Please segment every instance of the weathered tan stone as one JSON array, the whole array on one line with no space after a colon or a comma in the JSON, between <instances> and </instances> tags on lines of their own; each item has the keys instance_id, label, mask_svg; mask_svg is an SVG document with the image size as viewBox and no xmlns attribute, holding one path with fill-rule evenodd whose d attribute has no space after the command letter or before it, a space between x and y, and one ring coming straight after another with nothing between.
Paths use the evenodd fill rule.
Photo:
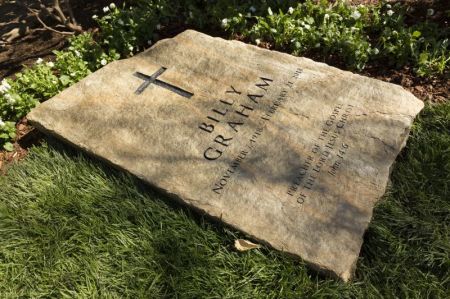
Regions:
<instances>
[{"instance_id":1,"label":"weathered tan stone","mask_svg":"<svg viewBox=\"0 0 450 299\"><path fill-rule=\"evenodd\" d=\"M249 234L259 241L301 257L317 269L331 273L347 281L353 274L365 231L371 218L374 205L385 192L390 168L406 140L414 117L423 108L423 103L401 87L350 73L307 59L262 49L236 41L227 41L192 31L187 31L172 39L163 40L147 51L130 59L111 63L32 111L27 117L34 125L126 170L183 201ZM168 68L139 95L134 92L146 81L133 75L136 71L151 76L162 67Z\"/></svg>"}]
</instances>

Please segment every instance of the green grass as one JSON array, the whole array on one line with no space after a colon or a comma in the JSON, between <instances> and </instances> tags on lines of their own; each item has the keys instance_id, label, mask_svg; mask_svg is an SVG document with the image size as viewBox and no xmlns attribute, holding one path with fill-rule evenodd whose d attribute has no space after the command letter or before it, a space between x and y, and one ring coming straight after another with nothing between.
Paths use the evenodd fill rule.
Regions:
<instances>
[{"instance_id":1,"label":"green grass","mask_svg":"<svg viewBox=\"0 0 450 299\"><path fill-rule=\"evenodd\" d=\"M172 297L185 298L330 298L394 298L445 298L450 289L450 195L450 103L434 107L427 107L416 123L407 147L399 157L392 175L392 185L384 200L377 206L373 220L366 235L355 279L352 283L346 284L323 277L308 269L304 263L266 247L244 253L235 252L232 247L235 238L244 236L232 229L209 220L178 206L133 178L54 141L49 140L45 145L33 148L27 159L11 168L7 176L0 178L0 298L47 298L51 297L104 298Z\"/></svg>"}]
</instances>

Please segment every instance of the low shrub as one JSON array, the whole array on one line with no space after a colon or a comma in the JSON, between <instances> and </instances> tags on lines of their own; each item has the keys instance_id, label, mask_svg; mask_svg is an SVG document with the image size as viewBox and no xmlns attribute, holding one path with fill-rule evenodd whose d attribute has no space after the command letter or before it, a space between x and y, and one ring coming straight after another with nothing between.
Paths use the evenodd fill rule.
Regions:
<instances>
[{"instance_id":1,"label":"low shrub","mask_svg":"<svg viewBox=\"0 0 450 299\"><path fill-rule=\"evenodd\" d=\"M382 63L387 62L390 66L399 67L406 65L412 65L419 76L430 76L439 75L449 69L450 53L448 36L450 32L446 29L439 28L437 24L427 21L408 26L405 22L408 7L399 3L393 5L388 3L382 2L378 5L367 6L363 5L353 6L342 0L337 1L332 5L327 0L316 1L308 0L284 11L268 8L267 13L261 16L251 16L240 14L222 21L223 27L228 31L234 34L239 34L247 38L252 42L258 44L265 42L273 45L276 49L289 52L295 55L310 55L320 59L339 59L350 69L362 70L369 63ZM430 10L423 13L430 15L435 13Z\"/></svg>"}]
</instances>

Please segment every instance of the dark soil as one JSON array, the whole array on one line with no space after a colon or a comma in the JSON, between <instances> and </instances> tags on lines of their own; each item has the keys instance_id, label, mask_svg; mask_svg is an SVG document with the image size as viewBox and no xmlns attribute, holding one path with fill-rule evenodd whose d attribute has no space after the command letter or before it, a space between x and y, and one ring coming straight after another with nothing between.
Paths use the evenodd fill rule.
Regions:
<instances>
[{"instance_id":1,"label":"dark soil","mask_svg":"<svg viewBox=\"0 0 450 299\"><path fill-rule=\"evenodd\" d=\"M68 36L52 32L44 29L30 12L22 5L15 1L0 0L0 78L9 77L20 71L25 66L29 66L35 63L37 58L48 58L53 56L52 51L63 48L66 44ZM92 14L103 15L102 8L110 4L112 0L97 0L95 1L85 0L72 1L75 17L84 30L90 31L95 30L96 23L92 19ZM7 40L10 36L13 29L18 31L21 36L9 42ZM24 0L23 2L26 6L35 8L37 1L33 0ZM55 25L50 18L44 20L50 25ZM118 6L124 1L114 1Z\"/></svg>"},{"instance_id":2,"label":"dark soil","mask_svg":"<svg viewBox=\"0 0 450 299\"><path fill-rule=\"evenodd\" d=\"M417 77L410 68L406 67L399 70L393 69L383 69L379 66L373 66L365 69L361 74L384 81L400 85L412 93L418 98L425 102L434 103L442 103L450 99L450 79L443 76L436 78L425 78Z\"/></svg>"},{"instance_id":3,"label":"dark soil","mask_svg":"<svg viewBox=\"0 0 450 299\"><path fill-rule=\"evenodd\" d=\"M12 76L16 73L22 70L24 66L29 66L34 64L39 57L48 60L54 57L53 51L66 47L68 36L56 33L43 29L32 14L23 6L14 1L0 0L0 79ZM17 131L17 136L13 152L0 151L0 176L5 170L5 166L26 156L28 148L32 145L40 142L42 135L36 130L28 124L25 117L16 125ZM95 1L85 0L72 1L75 17L85 31L96 31L96 24L92 18L94 14L103 15L103 8L111 3L111 0L97 0ZM26 6L35 8L37 1L32 0L26 0L22 1ZM19 37L10 41L6 41L10 36L11 30L15 30L12 33L18 33ZM122 5L123 0L113 1L117 5ZM54 25L51 19L44 19L50 25Z\"/></svg>"},{"instance_id":4,"label":"dark soil","mask_svg":"<svg viewBox=\"0 0 450 299\"><path fill-rule=\"evenodd\" d=\"M14 151L10 152L4 151L0 151L0 175L5 174L7 166L13 161L17 161L23 158L27 155L28 149L33 145L39 144L41 142L43 135L37 130L28 124L26 118L23 118L16 126L17 140L14 144Z\"/></svg>"}]
</instances>

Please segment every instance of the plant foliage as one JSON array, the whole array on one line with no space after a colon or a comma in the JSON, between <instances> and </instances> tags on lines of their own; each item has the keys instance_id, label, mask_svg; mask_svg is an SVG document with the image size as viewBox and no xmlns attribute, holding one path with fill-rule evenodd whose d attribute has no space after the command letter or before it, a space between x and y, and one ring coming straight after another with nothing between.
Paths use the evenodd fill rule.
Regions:
<instances>
[{"instance_id":1,"label":"plant foliage","mask_svg":"<svg viewBox=\"0 0 450 299\"><path fill-rule=\"evenodd\" d=\"M86 33L71 38L67 49L55 52L55 62L45 62L39 59L35 65L18 74L16 80L4 79L0 85L0 147L12 151L11 141L15 138L15 123L39 103L44 101L101 67L114 60L129 57L149 46L160 38L160 31L172 23L181 24L210 32L226 31L232 34L238 34L254 43L273 45L276 49L298 55L304 55L329 62L341 61L346 68L361 70L368 64L386 64L395 67L411 65L419 76L434 76L448 72L450 63L449 42L449 31L428 20L409 26L404 22L409 9L399 3L393 5L382 1L379 5L353 6L342 0L331 3L326 0L316 1L308 0L304 2L267 0L263 1L195 0L131 0L131 6L116 7L113 3L103 9L103 17L93 16L100 28L98 36Z\"/></svg>"}]
</instances>

